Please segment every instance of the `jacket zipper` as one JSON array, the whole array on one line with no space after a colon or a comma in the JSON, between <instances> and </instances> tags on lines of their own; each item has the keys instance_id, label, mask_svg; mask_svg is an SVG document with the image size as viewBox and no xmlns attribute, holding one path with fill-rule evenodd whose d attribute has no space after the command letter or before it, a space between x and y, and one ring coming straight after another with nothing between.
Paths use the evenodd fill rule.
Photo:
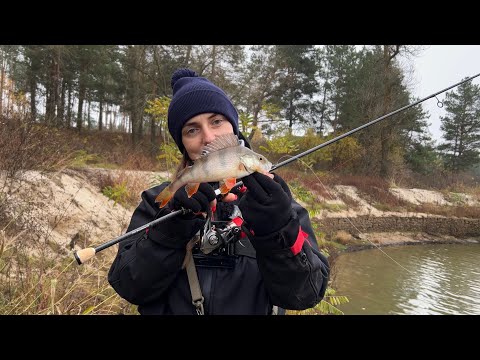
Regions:
<instances>
[{"instance_id":1,"label":"jacket zipper","mask_svg":"<svg viewBox=\"0 0 480 360\"><path fill-rule=\"evenodd\" d=\"M309 267L309 282L315 295L316 297L318 293L317 291L311 275L312 273L312 266L308 260L308 258L306 254L302 248L301 253L302 262Z\"/></svg>"}]
</instances>

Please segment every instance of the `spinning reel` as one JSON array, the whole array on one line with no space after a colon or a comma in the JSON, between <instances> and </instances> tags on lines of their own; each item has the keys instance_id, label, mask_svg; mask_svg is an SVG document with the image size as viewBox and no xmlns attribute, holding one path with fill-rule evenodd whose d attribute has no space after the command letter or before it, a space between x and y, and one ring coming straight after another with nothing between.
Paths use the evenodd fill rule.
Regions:
<instances>
[{"instance_id":1,"label":"spinning reel","mask_svg":"<svg viewBox=\"0 0 480 360\"><path fill-rule=\"evenodd\" d=\"M215 250L220 248L220 251L226 252L229 255L233 254L233 246L237 240L241 238L243 219L240 217L241 213L237 206L235 206L232 215L230 216L232 220L228 221L215 221L211 212L208 213L206 222L201 235L200 244L200 251L205 254L208 254Z\"/></svg>"}]
</instances>

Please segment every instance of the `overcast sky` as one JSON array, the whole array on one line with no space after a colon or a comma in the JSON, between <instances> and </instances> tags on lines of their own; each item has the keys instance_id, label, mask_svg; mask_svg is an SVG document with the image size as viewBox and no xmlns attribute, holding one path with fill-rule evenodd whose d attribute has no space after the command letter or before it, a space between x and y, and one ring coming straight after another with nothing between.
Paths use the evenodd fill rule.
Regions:
<instances>
[{"instance_id":1,"label":"overcast sky","mask_svg":"<svg viewBox=\"0 0 480 360\"><path fill-rule=\"evenodd\" d=\"M472 76L480 73L480 45L429 45L416 57L408 61L413 71L411 81L412 85L411 90L419 99L421 99L450 86L462 80L463 78ZM445 111L437 107L437 100L433 98L422 103L422 105L430 114L428 121L431 124L430 131L433 137L438 142L441 138L440 122L439 117L445 115ZM439 100L444 101L446 92L436 96ZM480 85L480 76L471 81L475 84ZM456 91L456 87L447 92Z\"/></svg>"}]
</instances>

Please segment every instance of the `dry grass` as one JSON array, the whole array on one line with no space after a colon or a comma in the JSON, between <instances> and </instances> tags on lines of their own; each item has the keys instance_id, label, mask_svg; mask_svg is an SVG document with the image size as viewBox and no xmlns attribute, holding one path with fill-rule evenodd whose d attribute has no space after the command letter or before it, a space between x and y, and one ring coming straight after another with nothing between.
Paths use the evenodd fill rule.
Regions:
<instances>
[{"instance_id":1,"label":"dry grass","mask_svg":"<svg viewBox=\"0 0 480 360\"><path fill-rule=\"evenodd\" d=\"M343 193L338 193L337 195L347 207L348 208L354 209L358 209L360 205L360 202L357 200Z\"/></svg>"},{"instance_id":2,"label":"dry grass","mask_svg":"<svg viewBox=\"0 0 480 360\"><path fill-rule=\"evenodd\" d=\"M156 171L161 170L162 164L155 158L159 151L158 146L151 145L149 137L143 137L136 146L132 146L130 134L107 131L102 132L85 130L80 134L74 129L53 128L37 123L33 124L21 118L3 118L0 127L0 169L15 171L24 170L44 170L48 171L59 170L71 166L87 166L114 167L127 169Z\"/></svg>"},{"instance_id":3,"label":"dry grass","mask_svg":"<svg viewBox=\"0 0 480 360\"><path fill-rule=\"evenodd\" d=\"M480 207L468 206L440 206L432 204L423 204L419 205L408 205L408 211L413 212L432 214L448 217L459 217L479 219L480 217Z\"/></svg>"},{"instance_id":4,"label":"dry grass","mask_svg":"<svg viewBox=\"0 0 480 360\"><path fill-rule=\"evenodd\" d=\"M353 237L352 236L352 235L347 232L343 230L339 230L341 231L337 231L332 237L332 240L339 243L343 245L346 245L350 243Z\"/></svg>"},{"instance_id":5,"label":"dry grass","mask_svg":"<svg viewBox=\"0 0 480 360\"><path fill-rule=\"evenodd\" d=\"M109 255L103 254L89 263L79 266L73 258L73 254L49 256L32 256L24 249L20 249L14 245L16 239L0 234L0 238L2 250L0 254L0 314L70 314L136 314L135 307L125 301L118 296L108 283L106 275L113 255L112 250ZM51 249L44 249L43 253L47 251L51 253Z\"/></svg>"},{"instance_id":6,"label":"dry grass","mask_svg":"<svg viewBox=\"0 0 480 360\"><path fill-rule=\"evenodd\" d=\"M117 245L107 249L89 262L81 266L77 265L71 252L66 248L48 240L48 231L38 231L18 222L16 218L3 212L9 193L0 187L0 314L136 314L136 308L119 297L107 282L107 274L116 252ZM130 174L125 170L161 170L161 162L156 161L147 140L135 148L131 146L129 134L107 132L85 132L80 135L72 129L53 129L23 122L19 119L12 119L0 126L0 165L1 175L6 177L5 185L25 169L36 169L46 171L58 171L73 165L80 166L114 167L119 169L117 175L100 175L94 180L101 189L110 188L118 197L118 202L130 207L137 206L140 192L151 185L145 177ZM345 176L339 177L321 173L314 174L298 165L277 170L287 183L297 182L305 190L304 195L313 209L319 197L332 199L325 187L339 184L355 186L376 205L393 208L403 207L407 204L388 192L389 184L382 179L356 176ZM471 217L480 218L480 207L442 207L430 205L420 205L413 208L410 204L409 210L448 216ZM340 231L332 238L337 244L326 240L314 221L315 234L321 248L334 255L339 247L348 243L352 235ZM442 184L446 188L458 190L462 188L480 199L480 189L478 185L445 179L441 179L431 186ZM358 206L354 199L341 198L349 206ZM86 239L90 237L87 231L81 235ZM330 256L331 266L335 263L334 256ZM41 214L41 208L34 208ZM27 236L36 233L36 237Z\"/></svg>"},{"instance_id":7,"label":"dry grass","mask_svg":"<svg viewBox=\"0 0 480 360\"><path fill-rule=\"evenodd\" d=\"M141 174L132 173L124 170L120 170L115 173L110 172L106 173L97 173L95 179L92 179L92 182L99 187L104 194L111 199L127 208L135 208L139 203L141 199L141 193L152 185L150 180Z\"/></svg>"},{"instance_id":8,"label":"dry grass","mask_svg":"<svg viewBox=\"0 0 480 360\"><path fill-rule=\"evenodd\" d=\"M84 162L99 160L100 156L90 156L87 149L89 141L70 130L61 130L34 124L16 119L3 119L0 128L0 314L135 314L136 308L119 297L107 282L107 273L116 251L116 247L107 249L89 263L81 266L77 265L72 253L65 247L51 241L49 235L65 214L61 214L50 222L48 228L39 228L37 224L28 221L33 210L37 216L47 218L47 214L42 208L42 203L35 201L35 194L28 194L13 206L9 199L14 195L18 196L26 180L23 176L26 170L38 170L41 174L46 172L61 171L79 160L78 155L82 151ZM122 158L135 166L150 166L134 153L130 153L119 144L118 148L128 156ZM140 180L126 181L134 189L141 187ZM112 149L111 142L104 145L105 154ZM84 238L92 238L87 232Z\"/></svg>"},{"instance_id":9,"label":"dry grass","mask_svg":"<svg viewBox=\"0 0 480 360\"><path fill-rule=\"evenodd\" d=\"M323 173L315 173L310 170L308 171L310 172L296 171L290 168L282 168L276 171L287 183L296 182L305 188L309 189L310 191L314 191L316 195L321 197L324 199L332 200L336 197L325 187L332 184L332 178L329 174Z\"/></svg>"},{"instance_id":10,"label":"dry grass","mask_svg":"<svg viewBox=\"0 0 480 360\"><path fill-rule=\"evenodd\" d=\"M77 265L72 252L64 246L50 241L50 233L57 223L51 224L52 228L37 228L37 224L21 221L24 209L19 208L17 213L7 215L3 213L0 231L0 314L135 314L135 309L118 296L109 285L107 279L108 270L116 251L116 246L106 250L88 263L81 266ZM45 216L41 206L36 206L35 213ZM86 239L92 239L93 235L87 231L82 235ZM58 223L62 220L60 216Z\"/></svg>"},{"instance_id":11,"label":"dry grass","mask_svg":"<svg viewBox=\"0 0 480 360\"><path fill-rule=\"evenodd\" d=\"M408 203L389 192L389 183L384 179L377 177L371 177L346 175L348 176L337 177L336 183L340 185L347 185L356 187L361 194L374 206L384 211L389 210L396 210L407 207Z\"/></svg>"},{"instance_id":12,"label":"dry grass","mask_svg":"<svg viewBox=\"0 0 480 360\"><path fill-rule=\"evenodd\" d=\"M455 192L471 193L471 191L475 192L475 189L478 189L480 184L480 179L478 175L475 175L470 172L461 172L453 173L442 170L437 170L427 175L410 172L404 179L403 187L413 187L434 190L441 190Z\"/></svg>"},{"instance_id":13,"label":"dry grass","mask_svg":"<svg viewBox=\"0 0 480 360\"><path fill-rule=\"evenodd\" d=\"M50 171L60 169L68 165L72 158L72 149L69 143L65 141L62 135L58 130L44 127L37 124L24 123L17 119L4 119L5 123L0 126L0 170L4 170L9 178L14 178L19 171L28 170L35 170Z\"/></svg>"}]
</instances>

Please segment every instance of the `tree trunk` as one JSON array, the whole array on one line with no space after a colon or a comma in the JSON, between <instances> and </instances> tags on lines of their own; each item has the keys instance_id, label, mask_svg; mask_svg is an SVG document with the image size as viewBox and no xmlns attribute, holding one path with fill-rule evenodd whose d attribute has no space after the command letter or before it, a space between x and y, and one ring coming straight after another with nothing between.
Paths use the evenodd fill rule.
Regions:
<instances>
[{"instance_id":1,"label":"tree trunk","mask_svg":"<svg viewBox=\"0 0 480 360\"><path fill-rule=\"evenodd\" d=\"M191 53L192 49L192 45L188 45L187 47L187 51L185 61L185 66L188 67L190 62Z\"/></svg>"},{"instance_id":2,"label":"tree trunk","mask_svg":"<svg viewBox=\"0 0 480 360\"><path fill-rule=\"evenodd\" d=\"M150 151L152 156L156 155L157 144L156 135L156 123L153 115L150 118L150 135L151 151ZM154 98L157 97L157 87L155 82L153 82L153 84L152 93Z\"/></svg>"},{"instance_id":3,"label":"tree trunk","mask_svg":"<svg viewBox=\"0 0 480 360\"><path fill-rule=\"evenodd\" d=\"M338 104L339 103L335 102L335 109L334 116L333 127L334 131L336 131L338 127Z\"/></svg>"},{"instance_id":4,"label":"tree trunk","mask_svg":"<svg viewBox=\"0 0 480 360\"><path fill-rule=\"evenodd\" d=\"M143 114L142 110L144 110L137 107L136 109L137 115L138 125L139 133L138 131L139 139L143 139L144 129ZM139 102L140 104L140 101Z\"/></svg>"},{"instance_id":5,"label":"tree trunk","mask_svg":"<svg viewBox=\"0 0 480 360\"><path fill-rule=\"evenodd\" d=\"M324 124L324 117L326 106L326 96L327 88L326 84L324 84L324 88L322 105L321 112L320 125L318 129L317 132L318 134L318 130L322 133Z\"/></svg>"},{"instance_id":6,"label":"tree trunk","mask_svg":"<svg viewBox=\"0 0 480 360\"><path fill-rule=\"evenodd\" d=\"M212 50L212 72L211 77L213 81L215 79L216 71L216 45L213 45Z\"/></svg>"},{"instance_id":7,"label":"tree trunk","mask_svg":"<svg viewBox=\"0 0 480 360\"><path fill-rule=\"evenodd\" d=\"M380 133L381 135L381 153L380 176L383 178L388 178L391 174L391 170L390 153L392 140L391 137L391 127L388 123L386 124L382 124ZM388 45L384 45L383 49L384 51L383 63L384 65L384 83L383 110L384 114L388 113L391 107L392 95L392 85L390 79L390 65L391 59Z\"/></svg>"},{"instance_id":8,"label":"tree trunk","mask_svg":"<svg viewBox=\"0 0 480 360\"><path fill-rule=\"evenodd\" d=\"M66 85L66 81L64 78L62 81L61 91L60 102L58 109L58 121L59 127L62 126L63 126L65 118L65 101Z\"/></svg>"},{"instance_id":9,"label":"tree trunk","mask_svg":"<svg viewBox=\"0 0 480 360\"><path fill-rule=\"evenodd\" d=\"M67 110L66 127L69 128L71 127L72 113L72 90L72 84L70 81L68 84L68 97Z\"/></svg>"},{"instance_id":10,"label":"tree trunk","mask_svg":"<svg viewBox=\"0 0 480 360\"><path fill-rule=\"evenodd\" d=\"M253 119L252 126L253 128L251 133L249 134L248 139L248 140L252 140L254 137L257 130L258 124L258 119L259 113L261 109L261 104L257 104L259 105L254 106L253 115Z\"/></svg>"},{"instance_id":11,"label":"tree trunk","mask_svg":"<svg viewBox=\"0 0 480 360\"><path fill-rule=\"evenodd\" d=\"M90 114L91 102L92 101L88 100L87 117L88 130L91 130L91 119Z\"/></svg>"},{"instance_id":12,"label":"tree trunk","mask_svg":"<svg viewBox=\"0 0 480 360\"><path fill-rule=\"evenodd\" d=\"M30 74L29 85L31 97L30 95L31 118L32 123L36 121L37 114L36 107L36 94L37 84L33 73Z\"/></svg>"},{"instance_id":13,"label":"tree trunk","mask_svg":"<svg viewBox=\"0 0 480 360\"><path fill-rule=\"evenodd\" d=\"M50 61L49 68L48 77L46 85L46 97L45 118L45 122L49 125L53 125L55 116L55 105L56 101L55 96L55 60L52 54L50 54Z\"/></svg>"},{"instance_id":14,"label":"tree trunk","mask_svg":"<svg viewBox=\"0 0 480 360\"><path fill-rule=\"evenodd\" d=\"M63 81L61 85L60 82L60 53L58 50L56 53L56 58L54 82L55 105L55 123L56 127L60 127L63 120L61 116L60 115L62 104L61 96L64 95L60 92L62 92L63 88L62 89Z\"/></svg>"},{"instance_id":15,"label":"tree trunk","mask_svg":"<svg viewBox=\"0 0 480 360\"><path fill-rule=\"evenodd\" d=\"M289 134L292 134L293 126L293 90L290 90L290 91L292 95L290 98L289 103L288 111L289 129Z\"/></svg>"},{"instance_id":16,"label":"tree trunk","mask_svg":"<svg viewBox=\"0 0 480 360\"><path fill-rule=\"evenodd\" d=\"M0 119L2 118L3 114L3 94L4 84L5 70L4 65L3 52L0 51L0 56L1 54L0 61Z\"/></svg>"},{"instance_id":17,"label":"tree trunk","mask_svg":"<svg viewBox=\"0 0 480 360\"><path fill-rule=\"evenodd\" d=\"M112 118L111 105L108 105L107 103L107 116L108 118L110 131L112 131L114 130L114 126Z\"/></svg>"},{"instance_id":18,"label":"tree trunk","mask_svg":"<svg viewBox=\"0 0 480 360\"><path fill-rule=\"evenodd\" d=\"M104 101L100 100L99 105L99 120L98 118L99 126L99 131L102 131L103 127L103 118L102 120L103 114L103 102Z\"/></svg>"},{"instance_id":19,"label":"tree trunk","mask_svg":"<svg viewBox=\"0 0 480 360\"><path fill-rule=\"evenodd\" d=\"M83 118L83 105L85 97L86 89L85 84L83 80L83 76L81 74L80 78L79 91L79 100L77 118L77 132L81 132L82 128Z\"/></svg>"},{"instance_id":20,"label":"tree trunk","mask_svg":"<svg viewBox=\"0 0 480 360\"><path fill-rule=\"evenodd\" d=\"M135 147L142 136L143 132L143 115L145 104L145 92L142 85L147 80L142 76L146 71L146 60L145 45L136 45L134 46L129 46L127 50L127 61L129 65L128 78L129 88L127 92L127 107L131 121L131 132L132 146Z\"/></svg>"}]
</instances>

